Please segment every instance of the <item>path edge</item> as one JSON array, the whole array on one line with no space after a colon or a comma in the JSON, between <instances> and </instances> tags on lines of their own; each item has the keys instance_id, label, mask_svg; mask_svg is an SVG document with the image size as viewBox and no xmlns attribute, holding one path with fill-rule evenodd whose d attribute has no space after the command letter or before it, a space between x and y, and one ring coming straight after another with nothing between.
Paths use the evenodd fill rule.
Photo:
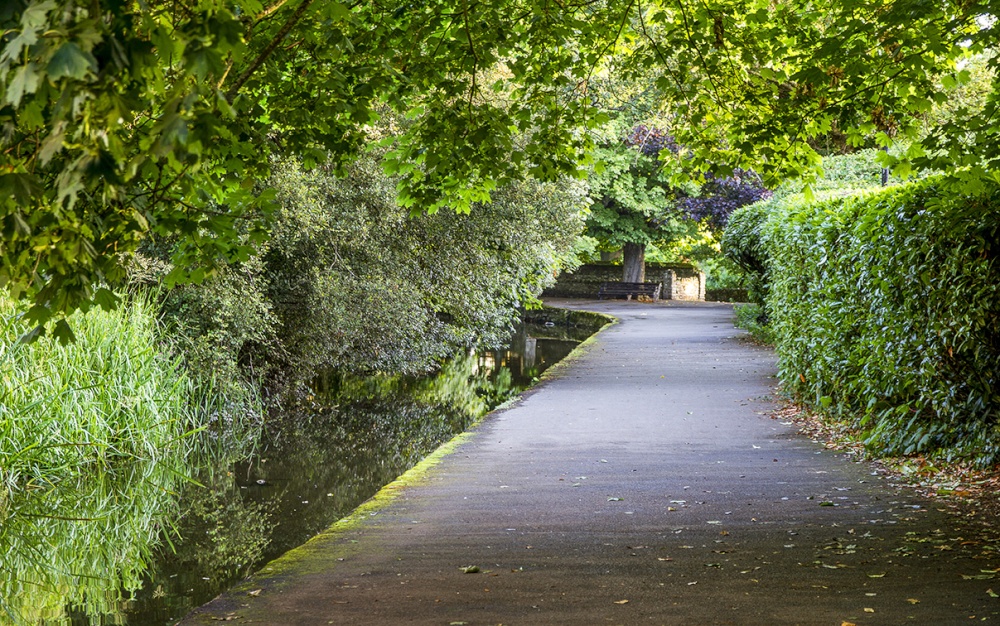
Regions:
<instances>
[{"instance_id":1,"label":"path edge","mask_svg":"<svg viewBox=\"0 0 1000 626\"><path fill-rule=\"evenodd\" d=\"M536 383L516 397L503 403L481 417L467 429L442 444L411 468L386 485L353 510L298 546L263 564L259 569L206 603L192 609L180 622L203 621L227 607L225 599L239 597L250 593L257 594L262 587L272 591L281 586L285 579L296 575L309 573L310 567L302 568L303 563L322 550L331 550L331 558L346 557L351 551L350 546L341 544L335 549L332 544L346 533L357 528L366 520L376 515L397 500L407 488L426 483L432 470L477 434L481 425L489 419L517 405L527 394L535 391L546 383L559 377L565 369L588 353L601 334L619 323L619 319L609 314L585 311L605 319L607 323L575 347L568 355L541 374ZM221 599L223 606L209 607ZM323 562L329 559L316 559Z\"/></svg>"}]
</instances>

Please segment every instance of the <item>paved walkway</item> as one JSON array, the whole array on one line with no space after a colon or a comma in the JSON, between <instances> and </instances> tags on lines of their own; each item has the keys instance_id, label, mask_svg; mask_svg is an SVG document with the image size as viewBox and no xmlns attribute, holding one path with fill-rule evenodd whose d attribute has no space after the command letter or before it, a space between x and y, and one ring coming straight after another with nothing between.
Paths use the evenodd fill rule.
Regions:
<instances>
[{"instance_id":1,"label":"paved walkway","mask_svg":"<svg viewBox=\"0 0 1000 626\"><path fill-rule=\"evenodd\" d=\"M925 502L900 492L870 470L795 434L793 427L770 418L775 364L771 352L747 343L731 325L732 310L725 305L576 302L574 306L611 313L622 321L599 334L579 355L509 409L491 415L419 478L392 488L345 523L273 563L246 584L194 612L184 623L201 624L229 619L246 624L634 624L733 625L952 624L1000 620L1000 581L988 578L999 563L979 559L976 545L954 528L954 519Z\"/></svg>"}]
</instances>

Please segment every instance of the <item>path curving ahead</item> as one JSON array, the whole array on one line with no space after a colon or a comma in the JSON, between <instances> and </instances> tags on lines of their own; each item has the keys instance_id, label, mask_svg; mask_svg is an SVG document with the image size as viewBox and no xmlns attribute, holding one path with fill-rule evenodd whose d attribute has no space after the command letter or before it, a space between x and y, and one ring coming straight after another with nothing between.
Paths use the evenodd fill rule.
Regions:
<instances>
[{"instance_id":1,"label":"path curving ahead","mask_svg":"<svg viewBox=\"0 0 1000 626\"><path fill-rule=\"evenodd\" d=\"M733 625L950 624L1000 621L1000 601L990 595L1000 584L986 573L1000 564L979 558L980 549L932 504L900 492L870 470L795 434L793 427L770 418L775 367L772 352L749 344L732 325L732 307L707 303L561 302L556 304L610 313L620 319L511 408L490 415L418 479L393 486L343 524L274 562L245 584L193 612L182 624L202 624L234 619L243 624L634 624Z\"/></svg>"}]
</instances>

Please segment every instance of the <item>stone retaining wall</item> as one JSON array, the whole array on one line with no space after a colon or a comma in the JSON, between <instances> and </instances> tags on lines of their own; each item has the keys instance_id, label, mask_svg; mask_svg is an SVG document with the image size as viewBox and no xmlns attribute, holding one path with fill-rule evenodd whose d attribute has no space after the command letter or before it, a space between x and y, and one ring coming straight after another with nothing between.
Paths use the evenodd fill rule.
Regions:
<instances>
[{"instance_id":1,"label":"stone retaining wall","mask_svg":"<svg viewBox=\"0 0 1000 626\"><path fill-rule=\"evenodd\" d=\"M711 301L745 303L750 302L747 288L718 288L716 289L710 289L706 290L706 300Z\"/></svg>"},{"instance_id":2,"label":"stone retaining wall","mask_svg":"<svg viewBox=\"0 0 1000 626\"><path fill-rule=\"evenodd\" d=\"M705 274L691 264L666 264L646 263L646 282L659 282L661 286L661 299L686 300L705 300ZM596 298L601 284L605 282L616 282L622 280L622 266L609 263L594 263L583 265L571 274L565 273L558 278L556 285L544 291L542 296L578 298Z\"/></svg>"}]
</instances>

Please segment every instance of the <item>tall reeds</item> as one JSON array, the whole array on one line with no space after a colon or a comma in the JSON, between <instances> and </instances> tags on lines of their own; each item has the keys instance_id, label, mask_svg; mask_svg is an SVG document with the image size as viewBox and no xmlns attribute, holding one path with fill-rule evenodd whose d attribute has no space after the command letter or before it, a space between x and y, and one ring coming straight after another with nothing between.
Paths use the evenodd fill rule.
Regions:
<instances>
[{"instance_id":1,"label":"tall reeds","mask_svg":"<svg viewBox=\"0 0 1000 626\"><path fill-rule=\"evenodd\" d=\"M92 615L116 611L121 605L122 589L135 590L173 509L177 485L187 477L184 439L200 422L194 384L177 364L157 350L157 318L152 303L136 297L112 312L93 310L70 319L77 341L66 347L46 338L27 345L18 340L29 328L16 304L0 298L0 623L69 622L68 608Z\"/></svg>"}]
</instances>

